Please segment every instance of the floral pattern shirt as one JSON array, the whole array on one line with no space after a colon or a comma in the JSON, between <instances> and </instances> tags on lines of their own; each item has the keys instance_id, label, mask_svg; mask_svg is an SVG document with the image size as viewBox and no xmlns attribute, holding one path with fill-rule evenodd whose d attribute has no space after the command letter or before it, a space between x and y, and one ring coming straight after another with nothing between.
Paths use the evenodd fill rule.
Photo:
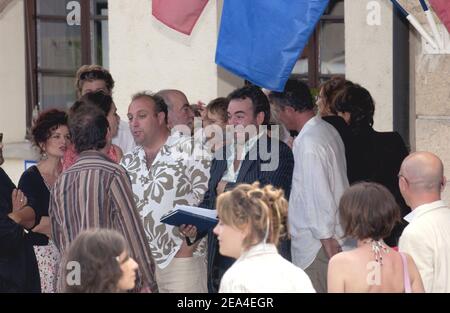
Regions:
<instances>
[{"instance_id":1,"label":"floral pattern shirt","mask_svg":"<svg viewBox=\"0 0 450 313\"><path fill-rule=\"evenodd\" d=\"M144 227L149 243L151 251L155 261L160 268L165 268L171 261L183 243L184 237L176 227L159 222L161 217L178 204L196 206L201 202L208 187L210 172L211 158L209 154L201 152L202 147L195 143L191 137L185 136L180 133L173 133L167 140L153 161L152 165L147 169L145 152L143 146L138 146L130 152L124 155L120 164L125 167L131 180L135 200L138 212L143 220ZM204 255L205 246L204 241L196 248L195 255Z\"/></svg>"}]
</instances>

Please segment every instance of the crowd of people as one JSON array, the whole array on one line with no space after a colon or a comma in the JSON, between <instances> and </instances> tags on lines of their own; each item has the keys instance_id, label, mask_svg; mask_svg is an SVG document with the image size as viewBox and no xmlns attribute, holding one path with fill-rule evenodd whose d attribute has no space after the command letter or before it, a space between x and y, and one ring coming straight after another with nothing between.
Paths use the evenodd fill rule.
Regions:
<instances>
[{"instance_id":1,"label":"crowd of people","mask_svg":"<svg viewBox=\"0 0 450 313\"><path fill-rule=\"evenodd\" d=\"M183 91L172 89L139 92L131 96L127 113L128 123L119 118L113 96L114 81L108 70L96 65L86 65L78 70L75 84L78 98L67 112L54 109L40 113L32 128L32 140L42 155L39 163L24 172L17 187L0 167L0 292L155 292L168 293L265 292L450 292L450 209L440 198L446 182L442 161L430 152L409 153L400 135L395 132L378 132L373 128L375 104L370 92L359 84L335 76L321 85L315 102L308 86L298 79L290 78L282 92L267 91L249 84L208 103L191 105ZM194 225L171 226L159 220L178 204L217 210L218 226L200 233Z\"/></svg>"}]
</instances>

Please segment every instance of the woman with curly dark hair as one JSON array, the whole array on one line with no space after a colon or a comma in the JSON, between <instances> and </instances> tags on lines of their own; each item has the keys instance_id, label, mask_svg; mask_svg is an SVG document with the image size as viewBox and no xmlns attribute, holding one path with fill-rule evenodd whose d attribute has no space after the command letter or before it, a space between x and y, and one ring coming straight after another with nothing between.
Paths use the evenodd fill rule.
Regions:
<instances>
[{"instance_id":1,"label":"woman with curly dark hair","mask_svg":"<svg viewBox=\"0 0 450 313\"><path fill-rule=\"evenodd\" d=\"M34 143L40 151L41 155L41 159L37 165L31 167L24 172L20 178L18 187L24 192L28 199L28 204L37 212L36 216L43 216L32 230L31 236L39 268L42 292L55 292L55 287L54 283L56 272L56 265L59 260L59 254L50 237L50 223L48 211L49 204L50 190L52 186L62 171L62 165L61 161L70 142L69 131L67 125L67 116L65 112L54 109L42 113L36 121L32 131L32 135Z\"/></svg>"},{"instance_id":2,"label":"woman with curly dark hair","mask_svg":"<svg viewBox=\"0 0 450 313\"><path fill-rule=\"evenodd\" d=\"M104 293L123 292L135 288L136 272L138 269L138 265L128 254L127 245L123 236L116 231L104 229L92 229L83 232L78 235L70 247L67 253L67 262L64 268L68 269L65 273L64 285L63 290L68 293Z\"/></svg>"}]
</instances>

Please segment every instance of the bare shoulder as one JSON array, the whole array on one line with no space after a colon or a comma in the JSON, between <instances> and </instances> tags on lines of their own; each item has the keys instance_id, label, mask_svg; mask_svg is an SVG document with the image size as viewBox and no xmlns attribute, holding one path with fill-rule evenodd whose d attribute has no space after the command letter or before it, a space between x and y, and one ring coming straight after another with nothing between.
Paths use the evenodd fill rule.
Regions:
<instances>
[{"instance_id":1,"label":"bare shoulder","mask_svg":"<svg viewBox=\"0 0 450 313\"><path fill-rule=\"evenodd\" d=\"M338 267L344 266L342 267L344 267L349 264L349 261L354 259L354 252L350 251L345 251L337 254L332 257L329 262L329 266Z\"/></svg>"}]
</instances>

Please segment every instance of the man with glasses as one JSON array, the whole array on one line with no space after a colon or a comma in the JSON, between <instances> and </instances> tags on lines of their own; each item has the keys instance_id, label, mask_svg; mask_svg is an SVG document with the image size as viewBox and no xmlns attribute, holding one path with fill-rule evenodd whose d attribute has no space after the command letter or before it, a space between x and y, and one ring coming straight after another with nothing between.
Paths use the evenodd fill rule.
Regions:
<instances>
[{"instance_id":1,"label":"man with glasses","mask_svg":"<svg viewBox=\"0 0 450 313\"><path fill-rule=\"evenodd\" d=\"M414 260L419 270L426 292L450 292L450 209L441 199L441 195L446 183L442 161L434 154L427 152L417 152L408 156L402 163L399 175L399 185L400 191L406 202L411 208L412 212L403 218L410 223L404 230L399 240L399 250L408 253Z\"/></svg>"}]
</instances>

